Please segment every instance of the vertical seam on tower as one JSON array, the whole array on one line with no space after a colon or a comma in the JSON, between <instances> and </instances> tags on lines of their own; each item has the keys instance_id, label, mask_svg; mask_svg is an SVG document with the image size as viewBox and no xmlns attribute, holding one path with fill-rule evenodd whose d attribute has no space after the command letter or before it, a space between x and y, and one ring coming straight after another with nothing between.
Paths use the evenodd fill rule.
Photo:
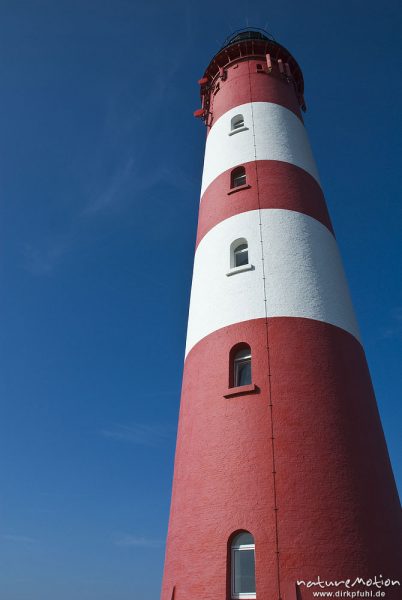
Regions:
<instances>
[{"instance_id":1,"label":"vertical seam on tower","mask_svg":"<svg viewBox=\"0 0 402 600\"><path fill-rule=\"evenodd\" d=\"M276 483L276 468L274 436L273 411L271 381L270 346L269 345L269 323L267 307L267 293L263 242L261 210L257 160L254 114L253 108L251 82L250 63L248 60L248 73L250 97L251 114L254 150L254 157L256 173L256 183L258 207L259 225L261 252L262 275L263 281L264 308L266 331L266 343L268 370L268 385L269 403L270 419L271 439L272 461L273 490L274 510L276 557L277 573L278 600L281 600L280 568L279 553L279 538L278 513Z\"/></svg>"}]
</instances>

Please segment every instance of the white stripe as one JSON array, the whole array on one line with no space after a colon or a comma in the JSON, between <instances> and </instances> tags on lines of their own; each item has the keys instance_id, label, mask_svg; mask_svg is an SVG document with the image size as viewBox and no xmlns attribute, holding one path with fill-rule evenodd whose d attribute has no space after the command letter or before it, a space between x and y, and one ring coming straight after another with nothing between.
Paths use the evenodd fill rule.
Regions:
<instances>
[{"instance_id":1,"label":"white stripe","mask_svg":"<svg viewBox=\"0 0 402 600\"><path fill-rule=\"evenodd\" d=\"M201 195L212 181L218 176L227 170L239 165L256 160L274 160L288 162L300 167L309 173L319 182L318 173L304 126L298 117L291 111L275 103L261 102L255 102L238 106L222 115L214 124L207 138L205 154ZM247 130L230 135L231 119L238 114L243 114ZM255 145L256 151L254 147L253 124L254 121Z\"/></svg>"},{"instance_id":2,"label":"white stripe","mask_svg":"<svg viewBox=\"0 0 402 600\"><path fill-rule=\"evenodd\" d=\"M359 339L359 333L336 241L331 232L317 220L301 213L279 209L263 209L261 215L267 295L267 317L285 316L309 318L335 325L347 331ZM220 328L239 322L265 317L264 293L259 225L259 210L238 214L219 223L204 236L197 249L195 258L188 327L186 353L201 339ZM230 244L238 238L246 238L249 246L249 262L254 265L255 269L226 276L230 266Z\"/></svg>"}]
</instances>

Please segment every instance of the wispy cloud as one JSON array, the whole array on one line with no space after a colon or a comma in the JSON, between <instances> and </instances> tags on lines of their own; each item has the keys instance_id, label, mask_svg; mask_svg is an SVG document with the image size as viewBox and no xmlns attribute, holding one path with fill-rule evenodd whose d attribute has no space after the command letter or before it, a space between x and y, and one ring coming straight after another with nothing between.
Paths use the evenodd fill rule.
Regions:
<instances>
[{"instance_id":1,"label":"wispy cloud","mask_svg":"<svg viewBox=\"0 0 402 600\"><path fill-rule=\"evenodd\" d=\"M154 116L172 112L176 102L176 88L173 83L180 74L185 54L181 43L166 59L164 68L160 70L160 51L155 49L155 54L148 57L151 62L136 77L145 78L144 93L138 96L132 81L123 81L119 89L115 87L105 94L103 121L99 123L99 138L96 145L86 148L76 155L75 171L76 187L71 205L71 213L65 217L71 225L57 235L50 234L48 240L30 241L22 246L25 269L35 276L51 275L66 254L70 252L84 236L82 232L90 226L90 220L115 209L146 201L145 195L158 185L167 185L187 193L198 188L198 182L192 182L177 164L170 150L172 136L174 132L173 125L166 125L165 118L159 119ZM190 10L183 15L186 44L191 42L192 19Z\"/></svg>"},{"instance_id":2,"label":"wispy cloud","mask_svg":"<svg viewBox=\"0 0 402 600\"><path fill-rule=\"evenodd\" d=\"M103 183L98 182L87 193L87 201L81 210L80 214L75 216L69 230L58 234L51 235L41 240L40 244L24 243L21 247L24 268L33 276L50 276L63 259L85 236L85 231L89 220L122 206L146 201L145 196L158 186L168 186L184 193L194 193L198 186L176 165L169 166L169 164L158 165L154 168L143 168L130 156L118 167L110 177L104 178Z\"/></svg>"},{"instance_id":3,"label":"wispy cloud","mask_svg":"<svg viewBox=\"0 0 402 600\"><path fill-rule=\"evenodd\" d=\"M382 337L387 338L399 337L402 333L402 306L394 307L391 311L389 319L387 326L382 329Z\"/></svg>"},{"instance_id":4,"label":"wispy cloud","mask_svg":"<svg viewBox=\"0 0 402 600\"><path fill-rule=\"evenodd\" d=\"M197 185L176 165L169 165L168 161L159 165L142 165L139 160L129 157L117 168L114 173L103 185L101 189L97 185L97 190L90 193L90 197L82 212L81 217L93 217L100 213L111 209L122 202L128 203L143 201L144 195L159 185L167 186L185 192L193 191Z\"/></svg>"},{"instance_id":5,"label":"wispy cloud","mask_svg":"<svg viewBox=\"0 0 402 600\"><path fill-rule=\"evenodd\" d=\"M68 234L64 234L55 239L54 239L45 244L40 248L27 243L24 244L22 248L22 253L24 261L24 268L33 275L50 275L57 264L71 244L74 237Z\"/></svg>"},{"instance_id":6,"label":"wispy cloud","mask_svg":"<svg viewBox=\"0 0 402 600\"><path fill-rule=\"evenodd\" d=\"M113 440L130 443L138 445L156 447L166 442L171 436L172 432L172 428L158 424L134 424L129 426L120 424L113 425L114 426L100 430L100 434L104 437Z\"/></svg>"},{"instance_id":7,"label":"wispy cloud","mask_svg":"<svg viewBox=\"0 0 402 600\"><path fill-rule=\"evenodd\" d=\"M15 543L26 544L30 544L35 543L38 541L37 540L31 537L23 535L9 534L0 534L0 538L6 541L9 541Z\"/></svg>"},{"instance_id":8,"label":"wispy cloud","mask_svg":"<svg viewBox=\"0 0 402 600\"><path fill-rule=\"evenodd\" d=\"M115 203L120 197L123 191L133 174L134 160L132 157L128 157L121 165L117 167L115 171L107 182L105 182L104 188L94 197L89 200L87 205L83 209L82 216L88 216L93 215L102 210L106 209Z\"/></svg>"},{"instance_id":9,"label":"wispy cloud","mask_svg":"<svg viewBox=\"0 0 402 600\"><path fill-rule=\"evenodd\" d=\"M116 546L125 547L153 548L159 548L164 546L164 541L141 537L130 534L122 533L124 534L115 534L113 541Z\"/></svg>"}]
</instances>

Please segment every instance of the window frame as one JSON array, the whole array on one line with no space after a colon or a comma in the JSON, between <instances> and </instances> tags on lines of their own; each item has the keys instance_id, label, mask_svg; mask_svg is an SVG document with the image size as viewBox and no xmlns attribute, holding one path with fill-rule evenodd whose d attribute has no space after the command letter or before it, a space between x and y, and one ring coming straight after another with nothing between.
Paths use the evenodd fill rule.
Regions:
<instances>
[{"instance_id":1,"label":"window frame","mask_svg":"<svg viewBox=\"0 0 402 600\"><path fill-rule=\"evenodd\" d=\"M245 127L245 123L243 114L239 113L231 118L231 131L234 131Z\"/></svg>"},{"instance_id":2,"label":"window frame","mask_svg":"<svg viewBox=\"0 0 402 600\"><path fill-rule=\"evenodd\" d=\"M233 275L239 273L247 271L254 270L254 265L250 261L250 248L247 239L243 238L238 238L231 243L230 248L229 266L229 270L226 274L228 277ZM247 246L248 257L247 258L248 262L244 265L236 266L236 250L241 244L246 244Z\"/></svg>"},{"instance_id":3,"label":"window frame","mask_svg":"<svg viewBox=\"0 0 402 600\"><path fill-rule=\"evenodd\" d=\"M232 360L232 369L233 377L232 375L233 383L232 387L235 388L252 385L252 356L251 347L245 343L244 346L240 346L237 350L233 355ZM250 381L244 383L240 383L240 368L245 365L250 365ZM247 351L247 356L238 356L241 351Z\"/></svg>"},{"instance_id":4,"label":"window frame","mask_svg":"<svg viewBox=\"0 0 402 600\"><path fill-rule=\"evenodd\" d=\"M230 136L243 131L247 131L249 129L245 124L244 114L239 113L235 115L230 119L230 130L228 134ZM238 119L238 121L235 120Z\"/></svg>"},{"instance_id":5,"label":"window frame","mask_svg":"<svg viewBox=\"0 0 402 600\"><path fill-rule=\"evenodd\" d=\"M232 242L230 249L230 268L237 268L239 267L236 267L235 257L235 253L237 248L242 245L245 244L247 245L247 249L249 252L249 249L248 242L246 238L238 238ZM247 265L243 265L243 266L247 266L250 262L250 256L248 252L248 262Z\"/></svg>"},{"instance_id":6,"label":"window frame","mask_svg":"<svg viewBox=\"0 0 402 600\"><path fill-rule=\"evenodd\" d=\"M223 395L226 398L231 398L250 394L259 393L260 390L254 382L253 383L255 375L253 368L253 353L250 344L246 341L240 341L231 347L228 356L227 386L228 386ZM240 350L247 350L250 356L249 360L250 362L250 372L251 382L240 385L236 385L239 383L235 375L235 358ZM242 357L243 362L246 357Z\"/></svg>"},{"instance_id":7,"label":"window frame","mask_svg":"<svg viewBox=\"0 0 402 600\"><path fill-rule=\"evenodd\" d=\"M231 585L230 596L231 600L251 600L256 599L256 592L235 592L235 552L248 551L252 550L254 557L254 580L256 584L255 561L255 544L254 536L250 533L251 535L254 541L252 544L240 544L234 545L236 538L243 533L249 533L249 532L245 531L237 533L232 539L230 546L230 577Z\"/></svg>"},{"instance_id":8,"label":"window frame","mask_svg":"<svg viewBox=\"0 0 402 600\"><path fill-rule=\"evenodd\" d=\"M247 243L239 243L233 250L233 267L235 268L247 266L249 263L249 248ZM238 260L242 255L246 255L246 262L238 264Z\"/></svg>"},{"instance_id":9,"label":"window frame","mask_svg":"<svg viewBox=\"0 0 402 600\"><path fill-rule=\"evenodd\" d=\"M243 165L239 165L231 171L230 176L230 188L231 190L235 190L237 188L243 187L247 185L247 176L246 169ZM244 178L244 181L241 183L234 183L240 178Z\"/></svg>"}]
</instances>

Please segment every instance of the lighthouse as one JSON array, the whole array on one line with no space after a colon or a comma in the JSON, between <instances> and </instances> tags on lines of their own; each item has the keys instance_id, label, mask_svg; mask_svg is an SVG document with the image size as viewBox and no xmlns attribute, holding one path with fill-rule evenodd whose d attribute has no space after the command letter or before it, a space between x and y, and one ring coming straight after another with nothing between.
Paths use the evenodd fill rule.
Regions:
<instances>
[{"instance_id":1,"label":"lighthouse","mask_svg":"<svg viewBox=\"0 0 402 600\"><path fill-rule=\"evenodd\" d=\"M305 108L303 74L291 53L263 31L246 29L232 35L212 59L200 81L201 107L195 114L206 124L206 143L190 305L170 515L161 600L311 600L319 592L348 593L384 591L386 600L402 598L400 570L400 506L368 368L337 244L303 120Z\"/></svg>"}]
</instances>

